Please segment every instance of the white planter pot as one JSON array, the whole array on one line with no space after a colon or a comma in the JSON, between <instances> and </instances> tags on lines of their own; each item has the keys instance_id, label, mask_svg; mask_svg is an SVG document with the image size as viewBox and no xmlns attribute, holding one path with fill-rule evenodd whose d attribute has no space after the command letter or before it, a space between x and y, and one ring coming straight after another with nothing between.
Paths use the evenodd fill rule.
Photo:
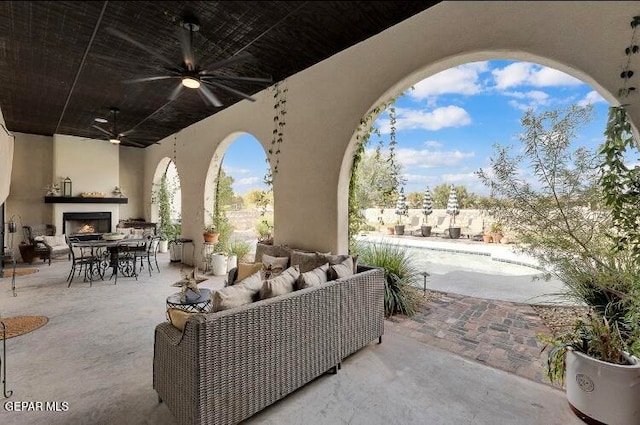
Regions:
<instances>
[{"instance_id":1,"label":"white planter pot","mask_svg":"<svg viewBox=\"0 0 640 425\"><path fill-rule=\"evenodd\" d=\"M216 276L221 276L226 274L227 268L227 257L223 254L218 253L214 253L211 257L211 267L212 273Z\"/></svg>"},{"instance_id":2,"label":"white planter pot","mask_svg":"<svg viewBox=\"0 0 640 425\"><path fill-rule=\"evenodd\" d=\"M230 255L229 257L228 255L227 266L227 272L228 272L232 269L237 267L237 255Z\"/></svg>"},{"instance_id":3,"label":"white planter pot","mask_svg":"<svg viewBox=\"0 0 640 425\"><path fill-rule=\"evenodd\" d=\"M568 401L572 408L579 411L583 415L609 425L640 425L640 365L637 358L633 357L630 359L636 364L628 365L617 365L600 361L573 350L568 350L566 358L566 391Z\"/></svg>"},{"instance_id":4,"label":"white planter pot","mask_svg":"<svg viewBox=\"0 0 640 425\"><path fill-rule=\"evenodd\" d=\"M170 258L170 262L181 262L182 260L183 244L171 243L169 246Z\"/></svg>"},{"instance_id":5,"label":"white planter pot","mask_svg":"<svg viewBox=\"0 0 640 425\"><path fill-rule=\"evenodd\" d=\"M160 240L159 243L158 248L158 252L162 253L166 253L168 250L168 241L164 240Z\"/></svg>"}]
</instances>

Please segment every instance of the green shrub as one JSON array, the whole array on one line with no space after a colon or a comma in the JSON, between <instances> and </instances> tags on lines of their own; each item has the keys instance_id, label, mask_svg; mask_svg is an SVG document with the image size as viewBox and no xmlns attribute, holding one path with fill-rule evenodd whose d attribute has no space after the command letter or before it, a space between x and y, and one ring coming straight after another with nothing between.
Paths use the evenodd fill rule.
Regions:
<instances>
[{"instance_id":1,"label":"green shrub","mask_svg":"<svg viewBox=\"0 0 640 425\"><path fill-rule=\"evenodd\" d=\"M358 262L367 265L383 268L385 272L385 295L384 300L386 317L396 314L414 315L417 304L417 301L410 289L410 284L417 276L418 270L414 264L414 260L407 248L399 245L380 243L357 242L353 253L358 255Z\"/></svg>"},{"instance_id":2,"label":"green shrub","mask_svg":"<svg viewBox=\"0 0 640 425\"><path fill-rule=\"evenodd\" d=\"M230 255L236 255L238 262L241 262L246 255L250 252L251 248L250 244L245 241L233 241L228 245L227 252Z\"/></svg>"}]
</instances>

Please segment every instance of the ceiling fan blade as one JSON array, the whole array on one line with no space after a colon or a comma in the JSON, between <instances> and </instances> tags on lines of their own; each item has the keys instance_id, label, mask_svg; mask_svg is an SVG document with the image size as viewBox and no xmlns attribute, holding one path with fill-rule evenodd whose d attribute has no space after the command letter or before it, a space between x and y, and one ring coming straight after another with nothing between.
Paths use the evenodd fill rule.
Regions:
<instances>
[{"instance_id":1,"label":"ceiling fan blade","mask_svg":"<svg viewBox=\"0 0 640 425\"><path fill-rule=\"evenodd\" d=\"M184 87L182 83L178 83L178 84L171 93L169 97L168 98L169 100L174 101L181 93Z\"/></svg>"},{"instance_id":2,"label":"ceiling fan blade","mask_svg":"<svg viewBox=\"0 0 640 425\"><path fill-rule=\"evenodd\" d=\"M130 140L121 140L121 143L119 144L129 145L133 145L131 146L143 148L148 147L145 145L140 143L134 142Z\"/></svg>"},{"instance_id":3,"label":"ceiling fan blade","mask_svg":"<svg viewBox=\"0 0 640 425\"><path fill-rule=\"evenodd\" d=\"M206 99L213 105L217 107L220 107L224 105L220 102L220 101L206 86L202 84L199 88L199 92L203 94Z\"/></svg>"},{"instance_id":4,"label":"ceiling fan blade","mask_svg":"<svg viewBox=\"0 0 640 425\"><path fill-rule=\"evenodd\" d=\"M118 133L119 138L120 137L125 137L132 133L133 133L137 130L133 129L131 129L126 131Z\"/></svg>"},{"instance_id":5,"label":"ceiling fan blade","mask_svg":"<svg viewBox=\"0 0 640 425\"><path fill-rule=\"evenodd\" d=\"M129 60L121 59L100 54L94 53L90 53L90 57L96 60L109 62L117 65L131 67L146 67L157 71L162 70L179 74L181 73L180 69L179 69L174 66L170 68L163 65L159 65L155 63L145 62L134 62Z\"/></svg>"},{"instance_id":6,"label":"ceiling fan blade","mask_svg":"<svg viewBox=\"0 0 640 425\"><path fill-rule=\"evenodd\" d=\"M255 99L248 95L244 93L227 86L216 82L214 81L202 81L206 84L225 90L238 96L244 98L253 102L255 101Z\"/></svg>"},{"instance_id":7,"label":"ceiling fan blade","mask_svg":"<svg viewBox=\"0 0 640 425\"><path fill-rule=\"evenodd\" d=\"M233 64L251 59L253 56L247 52L242 52L234 56L215 62L202 66L202 71L206 73L217 69L232 65Z\"/></svg>"},{"instance_id":8,"label":"ceiling fan blade","mask_svg":"<svg viewBox=\"0 0 640 425\"><path fill-rule=\"evenodd\" d=\"M195 59L193 54L192 43L192 38L193 34L190 30L179 28L178 33L180 41L183 58L185 65L189 71L193 71L196 67Z\"/></svg>"},{"instance_id":9,"label":"ceiling fan blade","mask_svg":"<svg viewBox=\"0 0 640 425\"><path fill-rule=\"evenodd\" d=\"M200 74L200 79L214 79L231 80L242 81L253 82L268 83L272 83L274 79L270 78L248 77L244 77L232 75L220 75Z\"/></svg>"},{"instance_id":10,"label":"ceiling fan blade","mask_svg":"<svg viewBox=\"0 0 640 425\"><path fill-rule=\"evenodd\" d=\"M110 27L106 30L113 35L120 38L125 41L126 41L143 50L152 55L166 64L171 67L175 66L173 63L163 56L152 49L137 41L132 38L126 34L114 28Z\"/></svg>"},{"instance_id":11,"label":"ceiling fan blade","mask_svg":"<svg viewBox=\"0 0 640 425\"><path fill-rule=\"evenodd\" d=\"M143 82L153 81L166 79L181 78L178 76L155 76L151 77L146 77L134 79L127 80L121 81L125 84L129 84Z\"/></svg>"},{"instance_id":12,"label":"ceiling fan blade","mask_svg":"<svg viewBox=\"0 0 640 425\"><path fill-rule=\"evenodd\" d=\"M92 127L96 129L109 136L110 138L112 135L112 133L96 125L92 125Z\"/></svg>"}]
</instances>

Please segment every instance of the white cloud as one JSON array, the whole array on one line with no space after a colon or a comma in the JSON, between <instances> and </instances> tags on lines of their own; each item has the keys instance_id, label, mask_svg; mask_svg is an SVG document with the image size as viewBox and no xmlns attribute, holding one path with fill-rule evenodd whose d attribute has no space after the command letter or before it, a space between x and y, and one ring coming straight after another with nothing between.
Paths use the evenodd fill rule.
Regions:
<instances>
[{"instance_id":1,"label":"white cloud","mask_svg":"<svg viewBox=\"0 0 640 425\"><path fill-rule=\"evenodd\" d=\"M537 90L531 90L533 91L523 92L516 91L510 92L504 92L505 96L513 97L519 100L512 100L507 103L511 106L526 111L530 109L537 109L537 107L549 105L551 98L547 93Z\"/></svg>"},{"instance_id":2,"label":"white cloud","mask_svg":"<svg viewBox=\"0 0 640 425\"><path fill-rule=\"evenodd\" d=\"M578 105L583 107L588 105L606 101L600 94L595 91L590 91L583 99L578 102Z\"/></svg>"},{"instance_id":3,"label":"white cloud","mask_svg":"<svg viewBox=\"0 0 640 425\"><path fill-rule=\"evenodd\" d=\"M397 148L396 153L397 161L404 167L418 167L423 168L446 167L453 167L460 166L466 159L475 157L475 152L462 152L458 150L450 151L442 151L425 149Z\"/></svg>"},{"instance_id":4,"label":"white cloud","mask_svg":"<svg viewBox=\"0 0 640 425\"><path fill-rule=\"evenodd\" d=\"M457 106L446 106L437 108L430 112L421 110L398 108L396 110L396 130L419 129L435 131L444 128L465 126L471 124L471 117L465 109ZM388 134L390 131L390 124L388 119L379 119L381 134Z\"/></svg>"},{"instance_id":5,"label":"white cloud","mask_svg":"<svg viewBox=\"0 0 640 425\"><path fill-rule=\"evenodd\" d=\"M441 142L433 140L429 140L424 142L424 146L428 147L429 148L438 148L443 146L443 144Z\"/></svg>"},{"instance_id":6,"label":"white cloud","mask_svg":"<svg viewBox=\"0 0 640 425\"><path fill-rule=\"evenodd\" d=\"M523 85L527 85L539 87L573 86L585 83L563 72L547 67L525 62L515 62L501 69L495 69L492 71L497 89L502 90Z\"/></svg>"},{"instance_id":7,"label":"white cloud","mask_svg":"<svg viewBox=\"0 0 640 425\"><path fill-rule=\"evenodd\" d=\"M414 85L414 89L408 91L408 95L417 100L422 100L427 98L444 94L456 94L471 95L480 93L483 89L480 79L480 74L489 70L488 62L475 62L454 67L436 74Z\"/></svg>"},{"instance_id":8,"label":"white cloud","mask_svg":"<svg viewBox=\"0 0 640 425\"><path fill-rule=\"evenodd\" d=\"M254 176L252 177L248 177L239 179L233 183L239 186L244 186L253 185L259 182L262 182L262 178Z\"/></svg>"},{"instance_id":9,"label":"white cloud","mask_svg":"<svg viewBox=\"0 0 640 425\"><path fill-rule=\"evenodd\" d=\"M250 169L245 168L233 167L224 166L223 168L226 174L231 175L244 174L248 174L252 172L252 170Z\"/></svg>"}]
</instances>

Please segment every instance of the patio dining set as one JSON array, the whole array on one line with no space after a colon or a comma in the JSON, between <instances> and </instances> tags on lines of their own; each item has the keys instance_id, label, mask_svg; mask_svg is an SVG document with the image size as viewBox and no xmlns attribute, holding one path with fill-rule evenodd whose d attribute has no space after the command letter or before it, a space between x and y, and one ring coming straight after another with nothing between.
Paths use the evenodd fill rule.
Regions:
<instances>
[{"instance_id":1,"label":"patio dining set","mask_svg":"<svg viewBox=\"0 0 640 425\"><path fill-rule=\"evenodd\" d=\"M69 288L74 278L83 275L84 282L89 282L91 287L93 281L105 279L111 269L109 280L114 279L114 283L117 283L118 275L137 278L140 271L146 266L150 276L155 262L155 271L160 271L156 256L160 240L160 236L148 236L144 238L113 240L102 239L82 241L75 238L67 238L72 264L67 280Z\"/></svg>"}]
</instances>

